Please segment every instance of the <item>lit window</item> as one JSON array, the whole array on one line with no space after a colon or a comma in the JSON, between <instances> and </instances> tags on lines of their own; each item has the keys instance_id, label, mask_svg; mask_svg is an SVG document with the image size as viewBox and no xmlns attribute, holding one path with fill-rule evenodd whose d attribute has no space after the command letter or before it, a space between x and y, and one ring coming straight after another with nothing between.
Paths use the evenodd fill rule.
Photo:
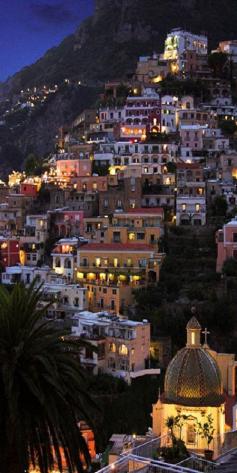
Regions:
<instances>
[{"instance_id":1,"label":"lit window","mask_svg":"<svg viewBox=\"0 0 237 473\"><path fill-rule=\"evenodd\" d=\"M128 355L128 349L126 345L123 344L119 346L119 354L124 355Z\"/></svg>"},{"instance_id":2,"label":"lit window","mask_svg":"<svg viewBox=\"0 0 237 473\"><path fill-rule=\"evenodd\" d=\"M182 211L186 211L186 204L182 204Z\"/></svg>"},{"instance_id":3,"label":"lit window","mask_svg":"<svg viewBox=\"0 0 237 473\"><path fill-rule=\"evenodd\" d=\"M195 332L191 332L191 344L194 345L195 345Z\"/></svg>"},{"instance_id":4,"label":"lit window","mask_svg":"<svg viewBox=\"0 0 237 473\"><path fill-rule=\"evenodd\" d=\"M200 210L200 204L196 204L195 206L196 212L199 212Z\"/></svg>"},{"instance_id":5,"label":"lit window","mask_svg":"<svg viewBox=\"0 0 237 473\"><path fill-rule=\"evenodd\" d=\"M95 263L96 263L96 267L100 267L101 261L101 259L100 258L96 258Z\"/></svg>"},{"instance_id":6,"label":"lit window","mask_svg":"<svg viewBox=\"0 0 237 473\"><path fill-rule=\"evenodd\" d=\"M111 352L115 353L116 351L116 347L115 343L111 343L109 347L110 352Z\"/></svg>"},{"instance_id":7,"label":"lit window","mask_svg":"<svg viewBox=\"0 0 237 473\"><path fill-rule=\"evenodd\" d=\"M134 241L135 239L135 233L131 232L131 234L130 232L128 236L130 241Z\"/></svg>"},{"instance_id":8,"label":"lit window","mask_svg":"<svg viewBox=\"0 0 237 473\"><path fill-rule=\"evenodd\" d=\"M114 267L118 267L118 258L114 258Z\"/></svg>"}]
</instances>

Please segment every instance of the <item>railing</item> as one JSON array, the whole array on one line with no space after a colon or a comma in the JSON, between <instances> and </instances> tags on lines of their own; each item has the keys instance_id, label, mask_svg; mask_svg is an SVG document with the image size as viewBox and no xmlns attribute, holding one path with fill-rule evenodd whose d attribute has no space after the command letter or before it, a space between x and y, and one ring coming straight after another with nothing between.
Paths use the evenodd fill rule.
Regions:
<instances>
[{"instance_id":1,"label":"railing","mask_svg":"<svg viewBox=\"0 0 237 473\"><path fill-rule=\"evenodd\" d=\"M142 444L135 447L133 447L126 451L125 454L132 454L140 457L154 458L154 455L156 455L158 451L161 447L171 445L171 439L169 435L166 435L162 436L153 438Z\"/></svg>"},{"instance_id":2,"label":"railing","mask_svg":"<svg viewBox=\"0 0 237 473\"><path fill-rule=\"evenodd\" d=\"M193 455L178 463L177 465L185 467L191 468L199 472L203 472L205 473L213 471L216 469L216 463L209 461L197 455Z\"/></svg>"},{"instance_id":3,"label":"railing","mask_svg":"<svg viewBox=\"0 0 237 473\"><path fill-rule=\"evenodd\" d=\"M137 455L130 454L121 458L117 461L99 470L97 473L119 473L136 472L141 471L149 473L197 473L197 470L190 468L183 467L182 465L176 465L162 462L162 461L153 460L149 458L137 456Z\"/></svg>"}]
</instances>

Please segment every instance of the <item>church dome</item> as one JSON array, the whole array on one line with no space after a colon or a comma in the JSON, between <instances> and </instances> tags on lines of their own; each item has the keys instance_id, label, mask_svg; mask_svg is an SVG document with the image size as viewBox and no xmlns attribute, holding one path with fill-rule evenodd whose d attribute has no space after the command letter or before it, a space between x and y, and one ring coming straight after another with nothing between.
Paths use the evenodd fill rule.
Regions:
<instances>
[{"instance_id":1,"label":"church dome","mask_svg":"<svg viewBox=\"0 0 237 473\"><path fill-rule=\"evenodd\" d=\"M221 376L219 368L216 362L207 350L200 345L200 336L201 328L196 318L192 317L187 326L187 343L186 347L180 350L171 361L167 368L165 379L165 402L169 403L195 407L202 406L217 406L223 403L223 392Z\"/></svg>"}]
</instances>

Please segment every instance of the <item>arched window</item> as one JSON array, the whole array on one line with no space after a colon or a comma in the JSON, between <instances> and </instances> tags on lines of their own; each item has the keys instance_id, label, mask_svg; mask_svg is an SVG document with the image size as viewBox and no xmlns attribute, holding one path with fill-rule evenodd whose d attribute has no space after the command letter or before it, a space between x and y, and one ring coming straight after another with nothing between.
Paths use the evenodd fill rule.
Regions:
<instances>
[{"instance_id":1,"label":"arched window","mask_svg":"<svg viewBox=\"0 0 237 473\"><path fill-rule=\"evenodd\" d=\"M110 352L111 352L115 353L116 351L116 347L115 343L110 343L109 348Z\"/></svg>"},{"instance_id":2,"label":"arched window","mask_svg":"<svg viewBox=\"0 0 237 473\"><path fill-rule=\"evenodd\" d=\"M196 433L195 426L192 422L192 424L188 424L187 427L187 444L195 444L196 442Z\"/></svg>"},{"instance_id":3,"label":"arched window","mask_svg":"<svg viewBox=\"0 0 237 473\"><path fill-rule=\"evenodd\" d=\"M70 259L66 259L64 265L65 268L70 269L71 269L71 260Z\"/></svg>"},{"instance_id":4,"label":"arched window","mask_svg":"<svg viewBox=\"0 0 237 473\"><path fill-rule=\"evenodd\" d=\"M61 262L59 257L56 257L55 262L55 267L60 268L61 266Z\"/></svg>"}]
</instances>

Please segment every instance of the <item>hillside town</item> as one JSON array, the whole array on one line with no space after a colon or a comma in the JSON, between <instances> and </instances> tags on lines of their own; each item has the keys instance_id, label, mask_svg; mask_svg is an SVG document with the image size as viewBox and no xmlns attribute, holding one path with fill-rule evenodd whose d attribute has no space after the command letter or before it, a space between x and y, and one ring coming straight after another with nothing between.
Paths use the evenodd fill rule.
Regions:
<instances>
[{"instance_id":1,"label":"hillside town","mask_svg":"<svg viewBox=\"0 0 237 473\"><path fill-rule=\"evenodd\" d=\"M136 72L129 79L106 82L94 107L87 108L70 124L62 124L55 139L55 147L47 157L28 156L21 171L13 169L7 180L0 181L0 250L1 284L9 289L18 283L41 288L42 294L39 307L46 307L46 319L51 321L56 329L65 330L67 340L85 342L80 354L81 365L92 375L110 375L131 385L133 380L145 377L158 380L160 389L151 410L151 422L147 433L113 432L107 460L110 464L103 472L149 471L203 471L214 458L236 446L237 412L234 343L212 338L213 348L208 344L209 325L200 327L203 320L198 290L192 298L190 288L171 296L176 286L171 287L176 269L169 270L168 261L177 259L179 239L183 237L202 239L200 245L191 243L189 259L191 267L202 263L206 235L211 236L212 257L213 272L212 277L219 295L234 298L237 260L237 40L220 42L210 55L207 36L176 28L168 33L162 54L138 57ZM184 349L185 333L175 335L176 328L156 329L149 307L143 308L142 298L147 297L152 307L152 295L166 278L171 280L165 295L166 308L173 311L172 302L187 310L187 343ZM4 124L10 114L37 109L61 88L60 83L20 91L11 103L1 102L0 124ZM164 457L169 462L168 452L178 435L186 447L195 454L182 464L187 469L161 470ZM205 418L211 426L211 458L204 460L205 436L201 432ZM83 428L95 462L99 460L101 469L106 463L96 452L92 431L85 424ZM154 449L160 452L148 470L144 462ZM177 271L182 279L185 271L181 264ZM71 85L66 76L62 87ZM168 424L166 419L173 419L173 424Z\"/></svg>"}]
</instances>

